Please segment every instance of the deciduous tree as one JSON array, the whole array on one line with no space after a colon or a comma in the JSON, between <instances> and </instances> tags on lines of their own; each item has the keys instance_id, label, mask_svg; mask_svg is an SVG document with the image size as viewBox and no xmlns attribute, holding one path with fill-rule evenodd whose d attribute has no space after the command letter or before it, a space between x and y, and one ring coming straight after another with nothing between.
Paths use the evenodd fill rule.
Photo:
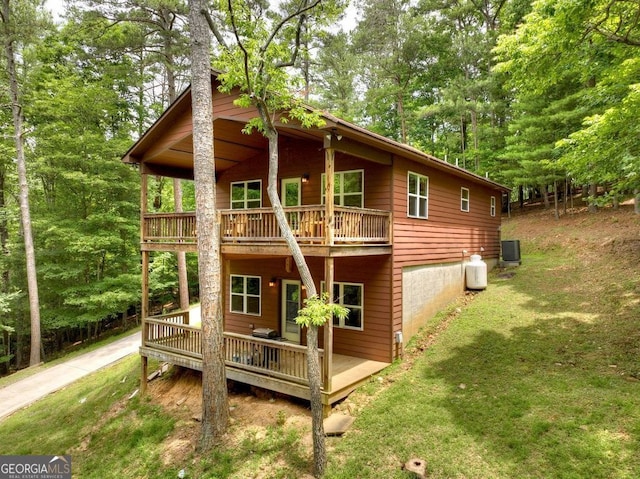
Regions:
<instances>
[{"instance_id":1,"label":"deciduous tree","mask_svg":"<svg viewBox=\"0 0 640 479\"><path fill-rule=\"evenodd\" d=\"M0 13L0 26L3 39L7 73L9 84L9 100L11 105L14 141L19 185L19 200L26 261L26 271L28 288L31 325L30 365L35 365L41 362L41 340L40 307L35 252L32 229L31 212L29 202L29 188L25 152L25 138L22 99L18 78L19 74L15 59L21 54L16 49L19 33L25 31L33 33L27 21L34 23L37 12L34 4L23 2L22 14L27 16L21 19L22 23L15 21L14 14L9 0L2 0L2 9Z\"/></svg>"},{"instance_id":2,"label":"deciduous tree","mask_svg":"<svg viewBox=\"0 0 640 479\"><path fill-rule=\"evenodd\" d=\"M255 106L259 116L250 121L246 128L249 132L257 128L268 140L268 196L282 235L289 248L309 298L316 298L317 290L309 268L289 225L278 194L278 169L279 163L277 119L282 122L297 121L304 127L319 126L322 122L318 113L305 107L295 95L296 85L289 73L288 69L299 65L302 45L302 35L306 26L308 32L330 20L338 10L335 4L325 4L321 13L315 9L320 5L320 0L306 0L283 3L278 10L265 9L263 3L230 0L219 3L220 10L225 13L224 20L232 41L226 42L224 32L209 15L209 23L223 51L215 62L223 72L219 76L223 91L240 90L239 104L246 107ZM319 477L323 474L326 462L326 451L323 426L323 410L321 392L322 382L318 348L318 323L309 325L307 333L309 383L312 413L314 457L314 474Z\"/></svg>"}]
</instances>

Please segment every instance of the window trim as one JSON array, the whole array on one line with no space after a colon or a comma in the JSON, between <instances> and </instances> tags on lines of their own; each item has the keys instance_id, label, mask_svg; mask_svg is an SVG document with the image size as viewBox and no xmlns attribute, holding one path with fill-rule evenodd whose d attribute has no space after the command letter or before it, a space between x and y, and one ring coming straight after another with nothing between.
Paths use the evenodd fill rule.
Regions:
<instances>
[{"instance_id":1,"label":"window trim","mask_svg":"<svg viewBox=\"0 0 640 479\"><path fill-rule=\"evenodd\" d=\"M496 198L495 196L491 196L490 199L490 215L491 217L495 217L496 215Z\"/></svg>"},{"instance_id":2,"label":"window trim","mask_svg":"<svg viewBox=\"0 0 640 479\"><path fill-rule=\"evenodd\" d=\"M261 316L262 282L261 276L233 274L229 274L229 312L236 314L242 314L254 316ZM258 295L251 295L247 293L247 279L258 279L259 283L258 291L259 291ZM247 311L247 300L249 297L254 298L258 298L258 312L256 313ZM243 280L243 293L233 293L233 277L242 278ZM243 310L241 311L233 310L233 296L241 296L243 300Z\"/></svg>"},{"instance_id":3,"label":"window trim","mask_svg":"<svg viewBox=\"0 0 640 479\"><path fill-rule=\"evenodd\" d=\"M411 171L407 171L407 217L411 218L424 219L428 219L429 213L429 177L425 175ZM421 196L418 189L418 193L414 194L410 193L410 184L412 175L414 175L418 181L423 178L426 179L427 187L426 196ZM425 216L421 216L420 214L419 202L422 197L426 200L426 207ZM416 207L417 215L410 215L410 206L412 199L417 202Z\"/></svg>"},{"instance_id":4,"label":"window trim","mask_svg":"<svg viewBox=\"0 0 640 479\"><path fill-rule=\"evenodd\" d=\"M248 183L259 183L260 187L260 204L257 208L262 208L262 198L263 194L262 179L255 179L251 180L231 182L229 191L230 199L230 209L245 209L243 210L252 209L247 207L248 198L247 197L247 187ZM243 208L233 208L234 202L239 204L240 200L233 200L233 189L234 185L244 185L244 189Z\"/></svg>"},{"instance_id":5,"label":"window trim","mask_svg":"<svg viewBox=\"0 0 640 479\"><path fill-rule=\"evenodd\" d=\"M362 180L361 183L362 188L360 192L361 198L360 208L364 208L364 195L365 187L364 183L365 179L365 169L354 169L352 170L335 171L333 176L343 175L346 173L353 173L360 172ZM321 178L321 204L324 205L326 196L325 193L326 177L326 173L322 173ZM344 198L344 192L339 195L340 198ZM344 206L336 202L334 206ZM335 183L334 186L335 189Z\"/></svg>"},{"instance_id":6,"label":"window trim","mask_svg":"<svg viewBox=\"0 0 640 479\"><path fill-rule=\"evenodd\" d=\"M462 212L469 212L470 210L470 191L469 189L465 187L461 187L460 200L460 208ZM466 193L466 199L465 196L465 191ZM465 207L466 204L466 209Z\"/></svg>"},{"instance_id":7,"label":"window trim","mask_svg":"<svg viewBox=\"0 0 640 479\"><path fill-rule=\"evenodd\" d=\"M337 284L339 287L339 291L338 302L333 302L350 309L356 308L360 310L360 315L361 323L360 327L357 327L345 325L345 319L338 319L339 323L337 324L333 323L333 327L343 329L355 331L364 331L364 283L333 281L334 288ZM344 305L341 299L343 296L343 289L344 285L360 287L360 296L362 303L361 305ZM321 291L326 292L326 285L325 281L321 281Z\"/></svg>"}]
</instances>

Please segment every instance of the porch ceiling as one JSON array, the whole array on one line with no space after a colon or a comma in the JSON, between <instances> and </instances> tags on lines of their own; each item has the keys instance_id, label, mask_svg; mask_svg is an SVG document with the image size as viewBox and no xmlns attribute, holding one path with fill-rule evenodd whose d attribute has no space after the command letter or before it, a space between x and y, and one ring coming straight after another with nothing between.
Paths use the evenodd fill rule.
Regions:
<instances>
[{"instance_id":1,"label":"porch ceiling","mask_svg":"<svg viewBox=\"0 0 640 479\"><path fill-rule=\"evenodd\" d=\"M249 135L241 132L246 123L230 119L219 118L214 121L214 149L216 172L221 173L237 164L260 155L266 155L268 151L268 140L260 133L255 131ZM182 137L178 137L156 149L152 148L147 151L142 158L142 162L149 167L172 168L183 170L193 170L193 136L190 132ZM323 132L292 127L278 127L279 132L282 138L290 137L321 142Z\"/></svg>"}]
</instances>

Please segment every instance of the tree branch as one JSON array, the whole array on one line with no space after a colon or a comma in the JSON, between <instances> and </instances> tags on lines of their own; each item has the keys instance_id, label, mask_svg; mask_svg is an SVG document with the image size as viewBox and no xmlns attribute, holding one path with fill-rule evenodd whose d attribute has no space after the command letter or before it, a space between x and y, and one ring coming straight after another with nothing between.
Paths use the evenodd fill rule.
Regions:
<instances>
[{"instance_id":1,"label":"tree branch","mask_svg":"<svg viewBox=\"0 0 640 479\"><path fill-rule=\"evenodd\" d=\"M306 16L303 12L300 16L296 33L295 42L295 46L291 58L289 62L280 62L275 65L276 68L283 68L288 67L294 65L299 51L300 45L300 40L302 28L303 24L306 19Z\"/></svg>"},{"instance_id":2,"label":"tree branch","mask_svg":"<svg viewBox=\"0 0 640 479\"><path fill-rule=\"evenodd\" d=\"M204 16L210 29L218 42L225 50L229 51L229 48L209 13L205 8L201 12Z\"/></svg>"},{"instance_id":3,"label":"tree branch","mask_svg":"<svg viewBox=\"0 0 640 479\"><path fill-rule=\"evenodd\" d=\"M230 15L233 31L237 43L243 53L244 61L244 69L246 82L248 91L253 94L252 84L251 83L249 71L249 61L248 63L249 54L240 38L237 27L236 22L235 16L232 3L233 0L228 0L228 7Z\"/></svg>"},{"instance_id":4,"label":"tree branch","mask_svg":"<svg viewBox=\"0 0 640 479\"><path fill-rule=\"evenodd\" d=\"M265 52L276 36L283 27L291 20L297 16L301 16L301 21L299 24L297 36L297 40L299 40L299 32L301 28L301 23L306 17L304 13L311 10L321 3L322 0L316 0L310 4L305 7L299 9L293 13L281 20L279 24L275 27L270 36L263 46L261 48L261 52ZM297 54L297 51L294 51L294 54Z\"/></svg>"}]
</instances>

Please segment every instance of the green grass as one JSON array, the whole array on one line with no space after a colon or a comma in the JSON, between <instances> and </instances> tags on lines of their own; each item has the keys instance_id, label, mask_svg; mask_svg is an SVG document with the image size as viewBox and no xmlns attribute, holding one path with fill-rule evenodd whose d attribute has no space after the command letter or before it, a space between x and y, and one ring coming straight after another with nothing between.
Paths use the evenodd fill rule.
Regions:
<instances>
[{"instance_id":1,"label":"green grass","mask_svg":"<svg viewBox=\"0 0 640 479\"><path fill-rule=\"evenodd\" d=\"M383 381L373 380L350 398L357 421L343 438L328 438L330 462L326 478L411 478L400 466L413 456L427 461L428 478L565 478L616 479L640 477L640 270L629 258L535 243L523 242L523 263L521 267L490 274L489 287L470 301L461 301L433 319L407 349L414 359L411 369L398 362L383 372ZM0 423L0 454L72 454L75 478L175 478L184 467L188 478L298 478L310 472L309 449L302 432L279 418L274 427L247 429L235 442L204 455L193 452L179 463L163 464L166 438L182 431L199 431L146 399L126 399L138 386L139 359L133 357L80 381ZM432 335L429 347L420 351Z\"/></svg>"},{"instance_id":2,"label":"green grass","mask_svg":"<svg viewBox=\"0 0 640 479\"><path fill-rule=\"evenodd\" d=\"M98 478L135 477L166 477L162 475L150 476L147 472L157 470L158 445L173 429L175 421L158 407L136 397L127 399L138 387L139 358L133 356L119 362L113 366L83 379L56 393L46 397L30 407L5 419L1 424L2 436L0 443L0 454L38 455L43 454L71 454L74 477Z\"/></svg>"},{"instance_id":3,"label":"green grass","mask_svg":"<svg viewBox=\"0 0 640 479\"><path fill-rule=\"evenodd\" d=\"M108 479L113 478L176 478L180 469L186 469L189 478L209 478L254 477L267 467L274 478L295 478L310 465L306 449L301 443L301 432L294 427L286 427L284 414L280 415L275 427L248 429L238 445L214 451L202 457L193 453L179 463L165 464L163 460L164 441L181 426L198 434L198 428L191 427L152 402L150 398L130 397L139 385L139 357L131 356L106 369L91 375L11 416L0 423L0 455L11 454L30 455L71 454L74 478ZM151 371L157 367L157 363L152 360Z\"/></svg>"},{"instance_id":4,"label":"green grass","mask_svg":"<svg viewBox=\"0 0 640 479\"><path fill-rule=\"evenodd\" d=\"M640 274L636 267L622 269L623 278L601 276L615 258L584 259L558 247L523 257L523 264L511 278L501 277L497 271L491 274L489 287L468 304L406 374L400 375L359 415L352 430L344 438L332 441L333 451L327 478L403 478L412 477L399 467L411 457L426 459L429 478L637 478L640 474L640 318ZM443 315L433 320L433 326L444 319Z\"/></svg>"}]
</instances>

